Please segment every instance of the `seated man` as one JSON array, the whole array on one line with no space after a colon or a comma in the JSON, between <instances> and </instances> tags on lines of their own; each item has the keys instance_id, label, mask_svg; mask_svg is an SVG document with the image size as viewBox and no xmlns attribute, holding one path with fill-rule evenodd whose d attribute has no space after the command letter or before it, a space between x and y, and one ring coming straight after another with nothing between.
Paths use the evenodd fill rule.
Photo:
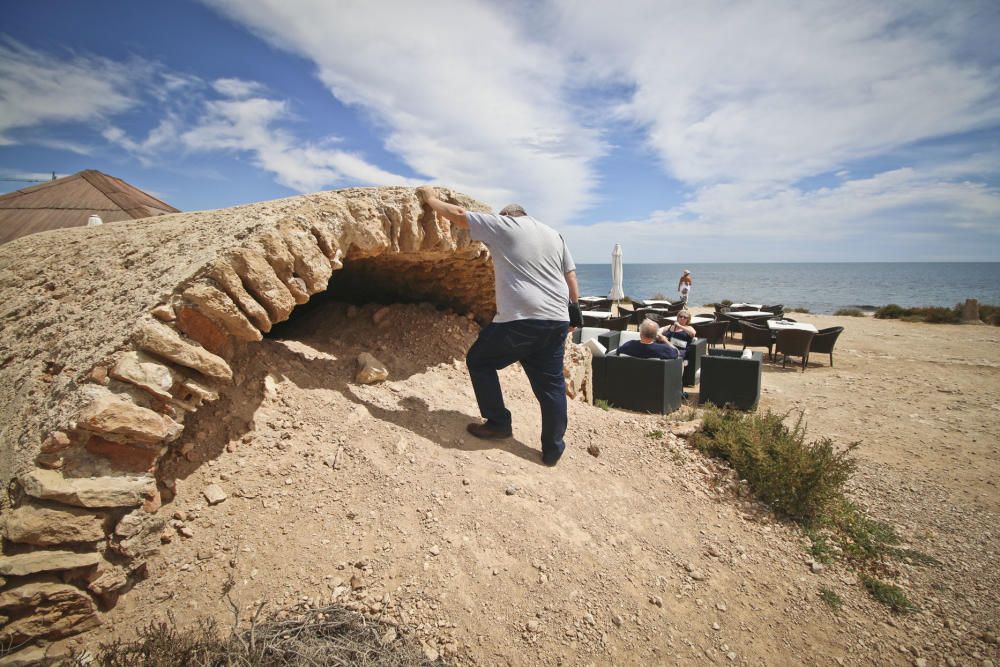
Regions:
<instances>
[{"instance_id":1,"label":"seated man","mask_svg":"<svg viewBox=\"0 0 1000 667\"><path fill-rule=\"evenodd\" d=\"M618 348L618 354L637 358L658 359L677 359L680 352L664 336L659 334L657 323L647 318L639 326L640 339L626 342Z\"/></svg>"}]
</instances>

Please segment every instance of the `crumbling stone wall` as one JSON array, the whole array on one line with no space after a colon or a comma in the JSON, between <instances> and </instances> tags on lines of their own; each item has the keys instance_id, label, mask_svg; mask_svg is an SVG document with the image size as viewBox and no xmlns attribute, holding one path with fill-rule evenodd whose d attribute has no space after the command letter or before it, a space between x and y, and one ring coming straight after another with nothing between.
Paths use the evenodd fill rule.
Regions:
<instances>
[{"instance_id":1,"label":"crumbling stone wall","mask_svg":"<svg viewBox=\"0 0 1000 667\"><path fill-rule=\"evenodd\" d=\"M411 300L431 300L486 321L494 310L492 265L486 248L422 207L409 188L373 188L335 191L222 210L170 215L154 219L56 231L24 237L0 248L0 478L9 490L2 507L4 553L0 556L0 647L58 638L88 630L100 621L99 608L110 606L144 571L145 558L158 548L164 526L157 464L183 431L186 417L227 390L234 374L229 361L316 294L326 290L334 273L344 268L345 285ZM459 194L445 192L447 198L475 211L487 208Z\"/></svg>"}]
</instances>

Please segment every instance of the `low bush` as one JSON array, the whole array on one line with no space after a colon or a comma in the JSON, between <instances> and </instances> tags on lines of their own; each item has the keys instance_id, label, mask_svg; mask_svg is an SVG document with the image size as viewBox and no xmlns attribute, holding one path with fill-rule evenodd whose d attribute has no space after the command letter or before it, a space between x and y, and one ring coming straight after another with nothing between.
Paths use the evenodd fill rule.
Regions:
<instances>
[{"instance_id":1,"label":"low bush","mask_svg":"<svg viewBox=\"0 0 1000 667\"><path fill-rule=\"evenodd\" d=\"M794 312L808 314L811 312L809 308L805 307L788 307L784 309L787 312Z\"/></svg>"},{"instance_id":2,"label":"low bush","mask_svg":"<svg viewBox=\"0 0 1000 667\"><path fill-rule=\"evenodd\" d=\"M281 619L278 614L261 621L255 620L250 628L243 631L222 631L213 621L204 620L190 628L178 628L174 621L153 623L141 629L134 641L119 641L101 646L92 664L108 667L186 667L190 665L238 665L248 667L327 665L349 665L388 667L437 664L426 659L418 643L402 636L383 644L383 638L397 633L392 627L337 606L294 611L289 618Z\"/></svg>"},{"instance_id":3,"label":"low bush","mask_svg":"<svg viewBox=\"0 0 1000 667\"><path fill-rule=\"evenodd\" d=\"M837 593L825 587L821 587L819 590L819 595L822 600L832 611L836 612L840 611L843 605L843 601Z\"/></svg>"},{"instance_id":4,"label":"low bush","mask_svg":"<svg viewBox=\"0 0 1000 667\"><path fill-rule=\"evenodd\" d=\"M863 317L866 315L861 309L857 308L842 308L837 310L834 314L836 316Z\"/></svg>"},{"instance_id":5,"label":"low bush","mask_svg":"<svg viewBox=\"0 0 1000 667\"><path fill-rule=\"evenodd\" d=\"M892 584L881 581L873 577L866 575L862 575L862 581L866 589L874 599L885 605L895 612L900 613L904 613L917 610L917 607L908 598L903 590Z\"/></svg>"},{"instance_id":6,"label":"low bush","mask_svg":"<svg viewBox=\"0 0 1000 667\"><path fill-rule=\"evenodd\" d=\"M807 443L801 414L790 429L784 422L784 416L771 413L743 413L738 411L709 409L705 412L703 431L695 434L690 441L700 450L728 461L742 478L747 480L756 495L771 506L777 513L807 525L816 524L829 515L834 507L843 497L843 486L857 466L850 454L856 444L843 451L836 451L831 440L826 438Z\"/></svg>"},{"instance_id":7,"label":"low bush","mask_svg":"<svg viewBox=\"0 0 1000 667\"><path fill-rule=\"evenodd\" d=\"M598 399L594 401L594 406L606 411L610 411L610 405L608 401L604 399Z\"/></svg>"},{"instance_id":8,"label":"low bush","mask_svg":"<svg viewBox=\"0 0 1000 667\"><path fill-rule=\"evenodd\" d=\"M961 323L962 319L963 303L950 308L935 306L903 307L896 304L889 304L876 310L874 317L880 319L899 319L910 322L942 323L955 324ZM988 304L979 304L979 312L981 321L995 326L1000 325L1000 307Z\"/></svg>"}]
</instances>

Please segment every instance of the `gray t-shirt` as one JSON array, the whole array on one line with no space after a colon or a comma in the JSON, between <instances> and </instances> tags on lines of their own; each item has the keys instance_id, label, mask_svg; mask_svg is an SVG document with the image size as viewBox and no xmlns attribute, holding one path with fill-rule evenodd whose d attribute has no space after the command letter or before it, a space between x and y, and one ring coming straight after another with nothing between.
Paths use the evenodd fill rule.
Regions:
<instances>
[{"instance_id":1,"label":"gray t-shirt","mask_svg":"<svg viewBox=\"0 0 1000 667\"><path fill-rule=\"evenodd\" d=\"M525 319L568 321L568 305L569 292L564 273L575 270L575 265L563 239L556 231L529 216L514 217L472 212L466 213L472 239L483 242L489 249L493 258L496 282L497 313L493 321L499 323Z\"/></svg>"}]
</instances>

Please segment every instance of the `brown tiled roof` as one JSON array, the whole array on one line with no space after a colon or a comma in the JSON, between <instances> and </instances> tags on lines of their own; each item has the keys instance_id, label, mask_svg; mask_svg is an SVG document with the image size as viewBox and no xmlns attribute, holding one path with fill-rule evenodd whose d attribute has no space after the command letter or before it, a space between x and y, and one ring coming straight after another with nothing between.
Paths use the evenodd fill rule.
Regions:
<instances>
[{"instance_id":1,"label":"brown tiled roof","mask_svg":"<svg viewBox=\"0 0 1000 667\"><path fill-rule=\"evenodd\" d=\"M0 244L28 234L67 227L84 226L91 214L97 214L106 222L143 218L177 212L179 210L123 181L95 170L84 170L73 175L19 190L0 196Z\"/></svg>"}]
</instances>

